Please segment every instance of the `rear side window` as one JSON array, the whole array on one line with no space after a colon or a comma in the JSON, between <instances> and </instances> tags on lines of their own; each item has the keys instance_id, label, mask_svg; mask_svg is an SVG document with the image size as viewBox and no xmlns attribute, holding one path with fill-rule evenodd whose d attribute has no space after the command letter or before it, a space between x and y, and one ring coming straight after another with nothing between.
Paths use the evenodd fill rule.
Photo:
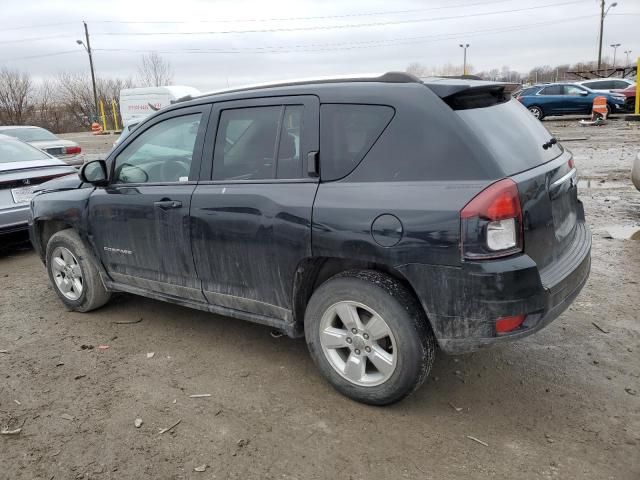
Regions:
<instances>
[{"instance_id":1,"label":"rear side window","mask_svg":"<svg viewBox=\"0 0 640 480\"><path fill-rule=\"evenodd\" d=\"M517 96L530 96L535 94L539 89L539 87L534 87L530 88L527 88L521 91Z\"/></svg>"},{"instance_id":2,"label":"rear side window","mask_svg":"<svg viewBox=\"0 0 640 480\"><path fill-rule=\"evenodd\" d=\"M394 109L388 106L378 105L343 104L322 104L320 110L320 142L321 176L323 180L337 180L349 174L357 166L374 144L391 120L394 114Z\"/></svg>"},{"instance_id":3,"label":"rear side window","mask_svg":"<svg viewBox=\"0 0 640 480\"><path fill-rule=\"evenodd\" d=\"M221 114L214 152L213 180L255 180L279 178L284 179L300 178L302 170L300 147L304 105L278 105L224 110Z\"/></svg>"},{"instance_id":4,"label":"rear side window","mask_svg":"<svg viewBox=\"0 0 640 480\"><path fill-rule=\"evenodd\" d=\"M588 82L582 84L588 88L595 89L606 89L610 88L609 83L608 81L596 81L592 82Z\"/></svg>"}]
</instances>

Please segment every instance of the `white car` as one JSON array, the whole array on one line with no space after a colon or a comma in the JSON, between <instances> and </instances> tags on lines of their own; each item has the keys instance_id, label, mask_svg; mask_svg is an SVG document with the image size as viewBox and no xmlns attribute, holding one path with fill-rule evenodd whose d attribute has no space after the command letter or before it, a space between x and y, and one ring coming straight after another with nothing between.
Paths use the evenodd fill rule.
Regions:
<instances>
[{"instance_id":1,"label":"white car","mask_svg":"<svg viewBox=\"0 0 640 480\"><path fill-rule=\"evenodd\" d=\"M625 78L601 78L599 79L593 79L581 81L576 83L587 87L595 91L602 92L610 92L614 90L620 90L625 89L636 82Z\"/></svg>"},{"instance_id":2,"label":"white car","mask_svg":"<svg viewBox=\"0 0 640 480\"><path fill-rule=\"evenodd\" d=\"M61 160L70 165L79 166L84 163L84 155L81 154L81 147L76 143L72 141L59 138L47 130L36 126L0 126L0 134L10 136L32 145Z\"/></svg>"},{"instance_id":3,"label":"white car","mask_svg":"<svg viewBox=\"0 0 640 480\"><path fill-rule=\"evenodd\" d=\"M636 157L633 164L632 168L631 175L632 182L636 188L640 191L640 152L639 152Z\"/></svg>"}]
</instances>

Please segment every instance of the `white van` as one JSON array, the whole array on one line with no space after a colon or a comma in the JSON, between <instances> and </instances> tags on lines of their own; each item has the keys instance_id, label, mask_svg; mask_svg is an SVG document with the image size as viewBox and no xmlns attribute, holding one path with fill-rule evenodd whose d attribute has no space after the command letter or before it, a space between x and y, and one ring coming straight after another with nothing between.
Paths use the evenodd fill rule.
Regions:
<instances>
[{"instance_id":1,"label":"white van","mask_svg":"<svg viewBox=\"0 0 640 480\"><path fill-rule=\"evenodd\" d=\"M161 87L147 87L124 89L120 90L120 112L123 128L122 133L113 145L116 145L129 134L132 129L144 119L162 108L168 106L175 101L186 96L196 96L202 94L199 90L193 87L183 86L163 86Z\"/></svg>"}]
</instances>

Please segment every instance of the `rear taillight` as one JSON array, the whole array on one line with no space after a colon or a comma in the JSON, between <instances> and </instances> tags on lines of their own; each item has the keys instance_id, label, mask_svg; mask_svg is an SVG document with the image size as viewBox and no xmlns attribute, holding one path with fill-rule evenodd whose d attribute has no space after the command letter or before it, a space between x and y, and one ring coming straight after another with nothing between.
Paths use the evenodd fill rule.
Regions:
<instances>
[{"instance_id":1,"label":"rear taillight","mask_svg":"<svg viewBox=\"0 0 640 480\"><path fill-rule=\"evenodd\" d=\"M461 224L461 249L463 259L469 260L499 258L521 252L523 247L522 220L522 214L518 190L514 181L510 179L503 179L491 185L474 197L460 212Z\"/></svg>"},{"instance_id":2,"label":"rear taillight","mask_svg":"<svg viewBox=\"0 0 640 480\"><path fill-rule=\"evenodd\" d=\"M500 334L507 333L511 332L519 328L523 323L527 315L521 314L522 315L511 316L499 318L496 322L496 333Z\"/></svg>"},{"instance_id":3,"label":"rear taillight","mask_svg":"<svg viewBox=\"0 0 640 480\"><path fill-rule=\"evenodd\" d=\"M70 154L80 154L81 152L81 147L79 146L67 146L69 147L65 147L65 154L69 155Z\"/></svg>"},{"instance_id":4,"label":"rear taillight","mask_svg":"<svg viewBox=\"0 0 640 480\"><path fill-rule=\"evenodd\" d=\"M568 161L568 165L570 169L573 169L575 166L573 157L571 157Z\"/></svg>"}]
</instances>

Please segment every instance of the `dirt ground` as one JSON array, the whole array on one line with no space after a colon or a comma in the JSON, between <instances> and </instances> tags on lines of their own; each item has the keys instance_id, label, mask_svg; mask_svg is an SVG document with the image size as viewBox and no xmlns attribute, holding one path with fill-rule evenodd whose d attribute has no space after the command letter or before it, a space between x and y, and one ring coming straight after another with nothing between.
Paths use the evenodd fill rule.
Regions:
<instances>
[{"instance_id":1,"label":"dirt ground","mask_svg":"<svg viewBox=\"0 0 640 480\"><path fill-rule=\"evenodd\" d=\"M640 195L629 182L629 168L640 144L640 125L616 120L603 127L580 128L575 120L545 121L545 125L573 152L581 177L581 195L594 236L592 272L588 284L571 308L545 330L522 341L457 358L440 355L426 384L408 399L388 408L362 406L336 393L319 375L308 356L304 341L272 337L268 328L125 294L93 314L66 313L49 285L44 268L33 251L23 245L5 246L0 255L0 402L0 428L22 428L21 434L0 436L0 479L9 479L391 479L540 479L640 479L640 242L627 238L640 229ZM97 154L112 143L114 138L75 134L86 152ZM139 429L133 425L137 417L144 421ZM203 398L189 398L195 394L211 394ZM193 470L206 464L204 473Z\"/></svg>"}]
</instances>

